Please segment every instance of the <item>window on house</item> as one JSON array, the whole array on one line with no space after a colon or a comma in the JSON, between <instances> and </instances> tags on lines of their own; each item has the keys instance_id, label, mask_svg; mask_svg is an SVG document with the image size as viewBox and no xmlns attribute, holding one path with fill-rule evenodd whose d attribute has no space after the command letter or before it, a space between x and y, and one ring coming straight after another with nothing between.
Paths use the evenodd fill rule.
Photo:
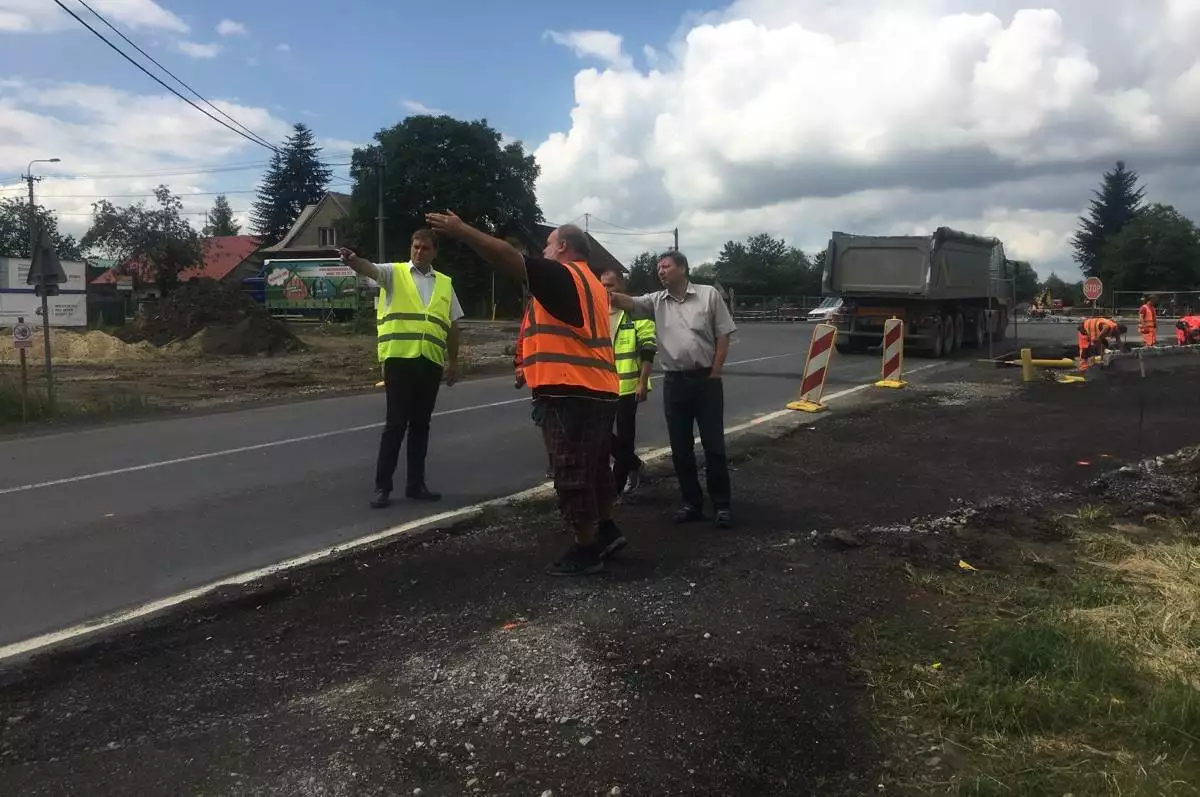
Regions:
<instances>
[{"instance_id":1,"label":"window on house","mask_svg":"<svg viewBox=\"0 0 1200 797\"><path fill-rule=\"evenodd\" d=\"M330 227L322 227L318 229L320 246L327 247L332 247L337 246L337 229Z\"/></svg>"}]
</instances>

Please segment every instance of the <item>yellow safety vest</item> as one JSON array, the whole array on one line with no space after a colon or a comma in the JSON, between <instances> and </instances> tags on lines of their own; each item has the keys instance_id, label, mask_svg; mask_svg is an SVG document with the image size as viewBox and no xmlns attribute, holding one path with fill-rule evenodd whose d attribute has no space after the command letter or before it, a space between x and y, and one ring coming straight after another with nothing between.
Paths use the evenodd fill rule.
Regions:
<instances>
[{"instance_id":1,"label":"yellow safety vest","mask_svg":"<svg viewBox=\"0 0 1200 797\"><path fill-rule=\"evenodd\" d=\"M381 362L391 358L413 359L423 357L444 366L451 322L452 282L451 277L434 270L434 289L428 307L424 305L411 271L411 263L393 264L391 290L381 283L381 294L377 309L377 340L378 356Z\"/></svg>"},{"instance_id":2,"label":"yellow safety vest","mask_svg":"<svg viewBox=\"0 0 1200 797\"><path fill-rule=\"evenodd\" d=\"M613 345L614 357L619 379L619 395L625 396L634 394L639 380L643 352L656 352L656 330L655 323L649 319L632 320L626 312L622 311L618 319L616 334Z\"/></svg>"}]
</instances>

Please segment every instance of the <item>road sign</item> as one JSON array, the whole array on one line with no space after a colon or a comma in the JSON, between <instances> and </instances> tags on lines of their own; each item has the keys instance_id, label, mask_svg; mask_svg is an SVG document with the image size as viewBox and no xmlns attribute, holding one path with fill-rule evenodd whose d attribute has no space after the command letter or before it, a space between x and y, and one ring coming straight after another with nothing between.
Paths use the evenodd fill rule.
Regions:
<instances>
[{"instance_id":1,"label":"road sign","mask_svg":"<svg viewBox=\"0 0 1200 797\"><path fill-rule=\"evenodd\" d=\"M1084 283L1083 288L1083 292L1086 299L1093 302L1097 300L1103 293L1103 285L1101 279L1094 277L1089 277Z\"/></svg>"},{"instance_id":2,"label":"road sign","mask_svg":"<svg viewBox=\"0 0 1200 797\"><path fill-rule=\"evenodd\" d=\"M67 279L59 258L55 252L44 228L41 233L38 245L33 254L31 266L26 279L27 284L37 286L59 285L66 283Z\"/></svg>"},{"instance_id":3,"label":"road sign","mask_svg":"<svg viewBox=\"0 0 1200 797\"><path fill-rule=\"evenodd\" d=\"M19 322L13 327L12 334L12 340L14 349L28 349L32 347L32 328L27 324L23 322Z\"/></svg>"}]
</instances>

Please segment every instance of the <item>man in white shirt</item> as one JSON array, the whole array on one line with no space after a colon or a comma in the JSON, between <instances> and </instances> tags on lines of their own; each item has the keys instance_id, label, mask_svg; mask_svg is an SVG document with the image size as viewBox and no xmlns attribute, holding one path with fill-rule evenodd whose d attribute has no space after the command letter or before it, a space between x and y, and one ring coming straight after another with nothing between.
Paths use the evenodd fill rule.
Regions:
<instances>
[{"instance_id":1,"label":"man in white shirt","mask_svg":"<svg viewBox=\"0 0 1200 797\"><path fill-rule=\"evenodd\" d=\"M346 249L339 250L344 263L360 275L375 280L380 286L378 313L378 349L383 368L388 411L377 460L375 492L370 505L376 509L389 505L401 445L408 436L406 498L436 502L442 496L427 487L425 475L431 418L443 376L449 386L458 380L459 321L464 314L449 277L431 268L436 252L436 238L431 230L421 229L412 234L409 263L374 264Z\"/></svg>"},{"instance_id":2,"label":"man in white shirt","mask_svg":"<svg viewBox=\"0 0 1200 797\"><path fill-rule=\"evenodd\" d=\"M707 487L714 509L714 522L720 528L731 528L731 492L724 436L724 415L722 373L735 324L724 300L714 287L691 283L687 258L679 251L669 251L658 261L658 276L665 289L636 298L614 292L611 297L612 305L628 312L635 319L653 318L656 324L659 362L665 372L663 400L673 461L683 500L674 518L682 524L702 519L703 498L694 448L694 431L698 429L704 451Z\"/></svg>"}]
</instances>

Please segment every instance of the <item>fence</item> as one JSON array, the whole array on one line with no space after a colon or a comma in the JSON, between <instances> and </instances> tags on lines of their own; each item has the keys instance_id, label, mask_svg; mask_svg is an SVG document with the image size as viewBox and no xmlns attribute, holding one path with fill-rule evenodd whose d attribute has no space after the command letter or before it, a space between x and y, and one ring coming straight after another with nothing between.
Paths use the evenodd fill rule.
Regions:
<instances>
[{"instance_id":1,"label":"fence","mask_svg":"<svg viewBox=\"0 0 1200 797\"><path fill-rule=\"evenodd\" d=\"M817 307L826 298L819 296L786 296L774 297L736 294L731 291L730 302L730 310L735 320L786 323L792 323L803 320L809 311Z\"/></svg>"}]
</instances>

